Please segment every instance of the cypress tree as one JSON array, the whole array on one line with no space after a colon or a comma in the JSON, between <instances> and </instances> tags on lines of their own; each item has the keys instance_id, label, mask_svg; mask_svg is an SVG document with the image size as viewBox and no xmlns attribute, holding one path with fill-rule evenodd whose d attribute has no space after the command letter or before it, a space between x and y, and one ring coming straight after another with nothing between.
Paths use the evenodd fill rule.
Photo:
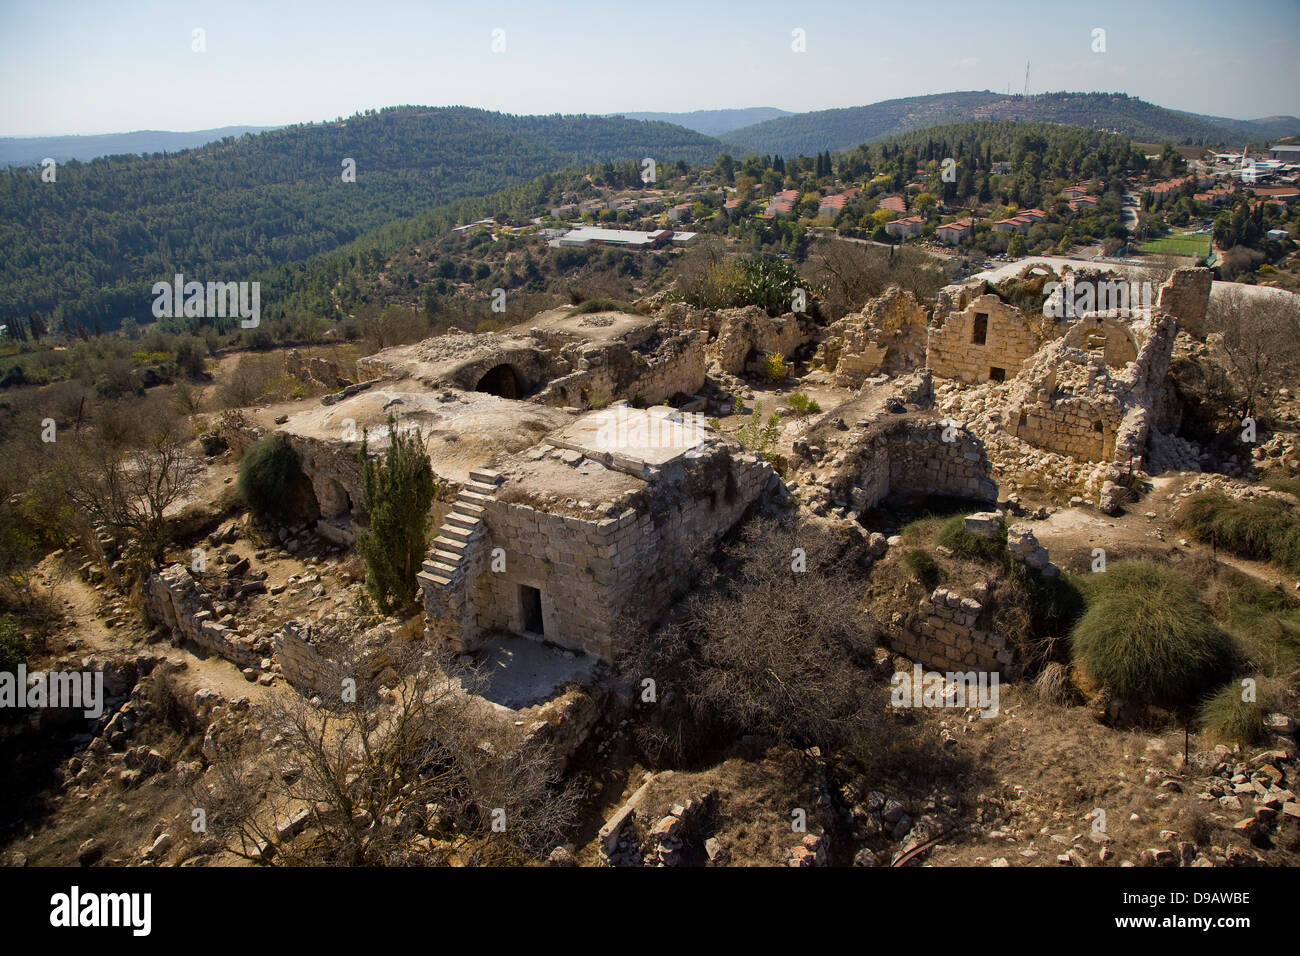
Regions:
<instances>
[{"instance_id":1,"label":"cypress tree","mask_svg":"<svg viewBox=\"0 0 1300 956\"><path fill-rule=\"evenodd\" d=\"M390 443L382 459L369 458L367 437L364 431L360 456L362 475L362 503L369 516L369 526L358 533L356 546L367 566L367 591L386 614L407 607L412 600L417 586L416 578L426 554L431 521L430 510L437 488L420 430L416 428L403 435L397 428L395 420L391 415L388 420Z\"/></svg>"}]
</instances>

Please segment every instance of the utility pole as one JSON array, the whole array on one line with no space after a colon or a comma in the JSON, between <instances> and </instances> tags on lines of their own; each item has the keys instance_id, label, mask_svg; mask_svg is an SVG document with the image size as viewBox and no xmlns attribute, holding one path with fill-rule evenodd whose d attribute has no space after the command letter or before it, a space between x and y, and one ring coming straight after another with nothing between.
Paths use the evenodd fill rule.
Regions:
<instances>
[{"instance_id":1,"label":"utility pole","mask_svg":"<svg viewBox=\"0 0 1300 956\"><path fill-rule=\"evenodd\" d=\"M1030 69L1030 65L1029 61L1027 61L1025 78L1024 93L1027 97L1028 84L1029 80Z\"/></svg>"}]
</instances>

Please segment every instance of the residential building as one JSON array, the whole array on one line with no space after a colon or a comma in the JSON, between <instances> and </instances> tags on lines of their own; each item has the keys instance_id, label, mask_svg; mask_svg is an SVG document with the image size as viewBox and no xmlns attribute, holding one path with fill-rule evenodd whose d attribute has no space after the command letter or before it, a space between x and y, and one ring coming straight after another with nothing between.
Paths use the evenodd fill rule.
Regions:
<instances>
[{"instance_id":1,"label":"residential building","mask_svg":"<svg viewBox=\"0 0 1300 956\"><path fill-rule=\"evenodd\" d=\"M972 219L967 218L938 226L935 231L936 236L942 241L951 245L957 245L969 236L973 230L974 224Z\"/></svg>"},{"instance_id":2,"label":"residential building","mask_svg":"<svg viewBox=\"0 0 1300 956\"><path fill-rule=\"evenodd\" d=\"M907 218L894 220L885 224L885 230L891 236L897 238L907 238L919 234L923 223L922 217L913 216Z\"/></svg>"}]
</instances>

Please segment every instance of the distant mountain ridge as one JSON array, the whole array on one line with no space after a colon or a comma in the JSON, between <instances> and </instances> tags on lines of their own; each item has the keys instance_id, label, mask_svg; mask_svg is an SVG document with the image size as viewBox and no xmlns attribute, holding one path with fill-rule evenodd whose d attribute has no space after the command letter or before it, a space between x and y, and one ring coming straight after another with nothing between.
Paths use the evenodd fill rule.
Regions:
<instances>
[{"instance_id":1,"label":"distant mountain ridge","mask_svg":"<svg viewBox=\"0 0 1300 956\"><path fill-rule=\"evenodd\" d=\"M740 153L814 154L820 151L846 149L926 127L973 120L1011 120L1052 123L1113 132L1143 142L1241 146L1244 141L1258 145L1283 136L1300 133L1300 120L1292 116L1269 117L1256 120L1238 120L1170 110L1121 93L1049 93L1024 96L999 94L988 91L967 91L887 100L866 106L793 114L735 130L722 137L727 146Z\"/></svg>"},{"instance_id":2,"label":"distant mountain ridge","mask_svg":"<svg viewBox=\"0 0 1300 956\"><path fill-rule=\"evenodd\" d=\"M708 136L719 137L734 130L783 117L797 115L792 112L771 107L752 107L748 108L706 110L687 112L628 112L608 114L613 117L622 117L626 119L669 123L682 126Z\"/></svg>"},{"instance_id":3,"label":"distant mountain ridge","mask_svg":"<svg viewBox=\"0 0 1300 956\"><path fill-rule=\"evenodd\" d=\"M144 130L121 133L40 137L0 137L0 166L29 166L38 164L47 157L62 163L73 159L85 162L104 156L123 155L143 155L195 148L230 137L240 137L248 133L256 134L280 127L228 126L219 128L190 131L170 131Z\"/></svg>"}]
</instances>

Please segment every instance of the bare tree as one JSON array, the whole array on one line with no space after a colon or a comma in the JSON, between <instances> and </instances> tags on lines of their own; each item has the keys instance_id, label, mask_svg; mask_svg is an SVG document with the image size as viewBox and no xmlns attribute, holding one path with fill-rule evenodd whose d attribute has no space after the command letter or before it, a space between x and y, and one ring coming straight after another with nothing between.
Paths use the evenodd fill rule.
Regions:
<instances>
[{"instance_id":1,"label":"bare tree","mask_svg":"<svg viewBox=\"0 0 1300 956\"><path fill-rule=\"evenodd\" d=\"M271 704L264 723L277 745L265 753L227 754L217 760L215 778L207 792L195 798L206 806L226 848L237 855L279 865L471 865L516 864L531 861L563 842L575 816L581 793L561 778L561 768L548 746L527 742L521 731L465 690L476 682L475 674L453 666L450 656L413 647L397 655L383 687L373 678L359 676L345 685L349 665L338 666L339 698L315 704L290 691Z\"/></svg>"},{"instance_id":2,"label":"bare tree","mask_svg":"<svg viewBox=\"0 0 1300 956\"><path fill-rule=\"evenodd\" d=\"M869 730L881 714L875 695L882 690L872 678L874 629L862 605L860 562L865 560L860 542L844 539L815 525L758 518L748 525L724 564L703 563L689 575L700 584L664 625L652 634L633 626L625 629L617 668L628 686L638 696L647 678L655 682L657 700L651 720L637 734L651 759L676 759L743 734L764 734L797 746L837 746Z\"/></svg>"},{"instance_id":3,"label":"bare tree","mask_svg":"<svg viewBox=\"0 0 1300 956\"><path fill-rule=\"evenodd\" d=\"M90 431L58 445L55 464L60 486L88 528L103 528L125 545L125 551L132 564L142 567L160 559L169 537L167 511L191 492L201 477L201 465L189 449L192 440L175 414L168 414L165 402L153 402L137 408L133 424L120 431L113 427L115 419L108 415Z\"/></svg>"},{"instance_id":4,"label":"bare tree","mask_svg":"<svg viewBox=\"0 0 1300 956\"><path fill-rule=\"evenodd\" d=\"M1268 413L1272 397L1278 387L1294 383L1300 370L1300 299L1293 295L1262 289L1234 289L1212 298L1207 315L1207 342L1214 357L1226 372L1222 382L1226 390L1223 397L1239 420Z\"/></svg>"}]
</instances>

